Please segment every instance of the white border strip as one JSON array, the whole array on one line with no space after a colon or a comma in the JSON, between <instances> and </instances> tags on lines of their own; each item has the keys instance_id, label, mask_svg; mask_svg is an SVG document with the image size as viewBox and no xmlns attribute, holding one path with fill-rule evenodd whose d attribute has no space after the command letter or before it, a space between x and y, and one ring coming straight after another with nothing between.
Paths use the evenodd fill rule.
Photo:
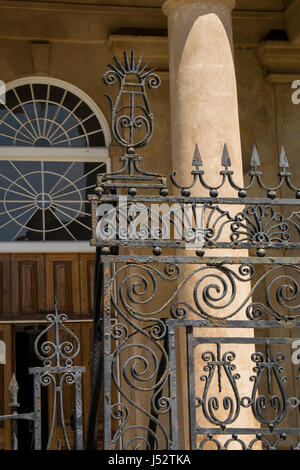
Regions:
<instances>
[{"instance_id":1,"label":"white border strip","mask_svg":"<svg viewBox=\"0 0 300 470\"><path fill-rule=\"evenodd\" d=\"M74 242L62 241L56 241L34 242L0 242L0 253L51 253L60 252L65 253L80 252L95 252L95 247L90 246L89 241L78 241Z\"/></svg>"},{"instance_id":2,"label":"white border strip","mask_svg":"<svg viewBox=\"0 0 300 470\"><path fill-rule=\"evenodd\" d=\"M108 149L104 147L68 148L47 148L46 152L39 147L4 146L0 146L0 160L8 160L51 161L74 161L97 162L101 163L102 162L108 164L109 160L110 162Z\"/></svg>"}]
</instances>

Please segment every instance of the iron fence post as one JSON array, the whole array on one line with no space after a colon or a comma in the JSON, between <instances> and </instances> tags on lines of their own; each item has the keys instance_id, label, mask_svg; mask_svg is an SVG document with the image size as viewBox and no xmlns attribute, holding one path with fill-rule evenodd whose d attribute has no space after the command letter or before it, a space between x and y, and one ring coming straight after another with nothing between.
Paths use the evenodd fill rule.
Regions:
<instances>
[{"instance_id":1,"label":"iron fence post","mask_svg":"<svg viewBox=\"0 0 300 470\"><path fill-rule=\"evenodd\" d=\"M103 263L104 280L103 287L103 314L102 343L103 345L102 350L103 354L102 358L103 364L103 419L103 432L104 430L103 444L104 450L109 450L112 446L111 421L112 416L111 403L111 374L112 370L111 349L111 287L111 264L108 260Z\"/></svg>"},{"instance_id":2,"label":"iron fence post","mask_svg":"<svg viewBox=\"0 0 300 470\"><path fill-rule=\"evenodd\" d=\"M34 426L34 449L37 450L41 450L42 448L41 435L41 392L40 373L36 371L33 375L33 380L34 382L33 386L34 390L34 411L35 415Z\"/></svg>"},{"instance_id":3,"label":"iron fence post","mask_svg":"<svg viewBox=\"0 0 300 470\"><path fill-rule=\"evenodd\" d=\"M9 398L10 400L9 407L11 411L12 415L18 415L18 410L20 405L18 402L18 393L19 387L16 379L15 374L13 374L9 387ZM18 437L17 433L18 427L17 420L12 419L11 422L11 450L18 450Z\"/></svg>"},{"instance_id":4,"label":"iron fence post","mask_svg":"<svg viewBox=\"0 0 300 470\"><path fill-rule=\"evenodd\" d=\"M75 374L75 450L83 450L83 430L82 407L82 383L81 370L76 369Z\"/></svg>"}]
</instances>

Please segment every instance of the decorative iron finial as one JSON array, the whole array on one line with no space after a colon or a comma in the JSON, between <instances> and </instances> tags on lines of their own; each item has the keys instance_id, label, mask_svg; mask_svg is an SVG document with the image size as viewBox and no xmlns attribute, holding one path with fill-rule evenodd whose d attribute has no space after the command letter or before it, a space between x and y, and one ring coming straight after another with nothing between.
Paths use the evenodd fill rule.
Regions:
<instances>
[{"instance_id":1,"label":"decorative iron finial","mask_svg":"<svg viewBox=\"0 0 300 470\"><path fill-rule=\"evenodd\" d=\"M253 171L257 171L257 169L260 165L260 160L256 145L254 145L250 161L250 166L255 170Z\"/></svg>"},{"instance_id":2,"label":"decorative iron finial","mask_svg":"<svg viewBox=\"0 0 300 470\"><path fill-rule=\"evenodd\" d=\"M287 168L289 168L289 165L285 150L283 146L282 145L281 151L279 163L279 167L283 169L284 171Z\"/></svg>"},{"instance_id":3,"label":"decorative iron finial","mask_svg":"<svg viewBox=\"0 0 300 470\"><path fill-rule=\"evenodd\" d=\"M80 346L78 338L76 336L64 323L68 318L66 314L59 314L57 308L57 297L55 291L54 300L54 309L53 313L48 314L46 318L50 323L37 337L34 344L34 349L37 357L42 360L45 367L58 367L63 365L68 366L72 366L73 360L78 354L80 350ZM54 341L47 340L40 344L40 339L44 336L48 339L48 332L54 329ZM69 336L69 340L64 339L61 342L60 335L61 331Z\"/></svg>"},{"instance_id":4,"label":"decorative iron finial","mask_svg":"<svg viewBox=\"0 0 300 470\"><path fill-rule=\"evenodd\" d=\"M142 67L142 55L136 62L134 51L132 51L129 57L125 51L123 55L123 64L115 55L114 60L115 64L108 64L109 70L104 74L103 80L106 85L118 85L118 92L114 103L110 95L105 95L111 104L111 132L118 144L126 148L120 160L124 166L115 172L97 175L97 184L95 191L100 198L108 194L115 193L120 189L126 189L130 197L136 196L138 189L147 191L151 188L157 188L162 196L168 196L166 176L142 169L140 165L142 158L137 152L137 148L145 146L151 139L153 132L153 115L150 108L146 92L146 85L149 89L156 88L160 85L160 78L154 73L154 69L147 70L149 62ZM90 195L89 200L94 201L94 195Z\"/></svg>"},{"instance_id":5,"label":"decorative iron finial","mask_svg":"<svg viewBox=\"0 0 300 470\"><path fill-rule=\"evenodd\" d=\"M199 166L203 166L198 146L196 144L192 164L197 169L191 171L192 179L191 184L187 186L182 186L175 180L176 172L174 171L170 176L172 184L177 188L181 190L181 195L185 197L189 197L191 193L190 189L194 187L199 179L200 186L209 190L210 197L214 198L218 198L218 190L228 181L232 188L238 191L238 198L243 199L247 197L247 192L255 183L261 188L266 191L267 198L271 199L275 199L277 195L276 191L279 190L284 183L291 191L295 192L295 198L300 200L300 189L293 185L290 179L291 174L285 170L290 167L289 165L284 148L282 146L279 164L282 170L278 175L280 179L278 184L274 187L270 187L264 184L261 177L262 173L258 169L260 166L260 160L256 146L254 145L250 161L250 165L252 169L249 173L250 178L249 182L246 186L242 187L234 181L234 171L228 170L231 166L231 162L227 146L228 145L224 144L221 161L221 165L226 169L219 172L221 177L219 184L218 182L213 186L206 182L206 175L204 169L199 170Z\"/></svg>"},{"instance_id":6,"label":"decorative iron finial","mask_svg":"<svg viewBox=\"0 0 300 470\"><path fill-rule=\"evenodd\" d=\"M227 170L231 165L231 161L229 155L228 149L226 144L224 144L222 156L221 165Z\"/></svg>"},{"instance_id":7,"label":"decorative iron finial","mask_svg":"<svg viewBox=\"0 0 300 470\"><path fill-rule=\"evenodd\" d=\"M8 390L9 390L9 398L11 406L19 404L18 403L18 395L19 387L14 373L12 376Z\"/></svg>"},{"instance_id":8,"label":"decorative iron finial","mask_svg":"<svg viewBox=\"0 0 300 470\"><path fill-rule=\"evenodd\" d=\"M195 166L197 171L199 171L199 166L201 166L203 165L201 157L198 146L198 144L196 144L195 147L192 163L192 166Z\"/></svg>"},{"instance_id":9,"label":"decorative iron finial","mask_svg":"<svg viewBox=\"0 0 300 470\"><path fill-rule=\"evenodd\" d=\"M151 112L146 92L146 86L150 89L156 88L160 86L160 78L154 73L154 69L147 70L149 62L142 67L142 55L136 62L134 51L131 51L130 59L125 51L123 54L124 64L115 56L113 57L115 64L108 64L110 70L105 73L103 80L106 85L113 85L118 84L119 88L115 103L109 95L105 94L109 101L111 106L111 127L112 133L117 143L126 148L137 148L145 146L151 139L153 132L153 116ZM123 128L125 131L123 137L120 133Z\"/></svg>"}]
</instances>

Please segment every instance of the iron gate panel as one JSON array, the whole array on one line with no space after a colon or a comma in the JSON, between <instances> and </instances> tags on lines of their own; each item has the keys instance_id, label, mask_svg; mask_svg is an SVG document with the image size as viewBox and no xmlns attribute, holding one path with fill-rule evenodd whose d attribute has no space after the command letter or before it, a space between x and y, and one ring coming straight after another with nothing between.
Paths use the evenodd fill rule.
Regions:
<instances>
[{"instance_id":1,"label":"iron gate panel","mask_svg":"<svg viewBox=\"0 0 300 470\"><path fill-rule=\"evenodd\" d=\"M158 76L137 60L133 51L129 57L125 52L123 62L116 57L104 77L105 84L118 86L116 100L110 99L112 133L118 144L123 147L122 168L114 173L98 176L95 194L90 196L93 234L91 244L99 250L103 279L101 297L103 301L101 315L95 311L94 390L91 402L89 442L94 433L95 400L99 394L99 377L103 375L103 421L105 449L178 449L180 445L180 432L178 420L179 400L186 396L185 413L189 412L191 448L201 449L209 445L220 448L281 448L283 443L299 449L299 353L290 349L298 346L297 331L300 327L299 290L300 259L296 256L299 248L300 190L294 183L285 151L280 154L278 180L272 188L263 182L258 152L255 145L251 157L248 183L244 187L236 183L226 143L220 161L219 183L211 186L203 169L204 164L197 145L192 158L191 185L181 186L174 171L170 178L174 192L180 189L180 195L169 195L166 176L143 170L140 165L142 158L136 151L149 142L153 132L153 119L145 88L156 89L160 82ZM178 357L187 353L186 371L189 390L184 390L178 380ZM215 390L222 394L225 379L232 391L221 400L216 395L208 393L208 384L216 380ZM251 426L238 425L239 417L246 412L246 420L257 422ZM176 331L187 330L187 343L178 342ZM247 382L244 395L239 394L238 380ZM98 361L97 342L102 343L102 363ZM283 374L283 362L287 368L290 390ZM196 395L199 382L205 387L202 395ZM252 354L240 356L236 352L242 348ZM225 416L216 417L222 406ZM224 249L231 249L231 256L224 255ZM203 412L204 420L199 420L199 412ZM196 373L194 358L197 353ZM204 348L200 356L197 351Z\"/></svg>"},{"instance_id":2,"label":"iron gate panel","mask_svg":"<svg viewBox=\"0 0 300 470\"><path fill-rule=\"evenodd\" d=\"M0 421L11 421L11 450L18 450L18 430L17 421L26 420L32 422L32 448L40 451L43 447L41 438L45 436L47 441L45 446L46 450L54 449L56 445L58 449L64 448L69 449L83 450L82 381L82 375L87 369L83 366L75 366L73 363L80 350L79 338L66 326L65 322L68 318L66 314L58 314L56 296L55 294L54 310L45 317L49 323L37 336L34 343L34 352L37 358L42 362L42 366L33 367L29 368L28 373L33 376L33 411L26 413L18 413L19 406L18 399L19 386L14 373L10 382L9 391L11 414L0 416ZM70 417L66 414L64 395L68 388L71 393L71 399L69 403L73 408ZM42 422L42 410L44 406L49 414L49 430ZM61 439L54 443L55 427L61 427ZM48 393L43 399L42 387L51 393L51 401ZM42 423L46 435L42 437ZM67 421L70 426L72 433L67 429ZM52 332L53 341L49 336ZM74 431L74 437L70 436Z\"/></svg>"},{"instance_id":3,"label":"iron gate panel","mask_svg":"<svg viewBox=\"0 0 300 470\"><path fill-rule=\"evenodd\" d=\"M238 443L237 448L243 450L254 450L256 444L267 450L296 449L300 449L300 428L290 428L288 422L299 422L299 409L300 401L298 396L290 396L285 384L288 380L295 379L296 373L296 366L294 366L294 378L292 373L288 376L283 375L285 362L291 361L293 338L271 337L248 338L232 337L215 337L211 338L195 337L193 333L194 327L198 327L195 321L193 327L187 323L187 340L189 371L190 441L192 449L205 449L206 443L213 443L213 448L217 450L232 448L232 443ZM255 351L251 356L253 371L249 367L248 378L253 384L250 396L240 396L239 391L239 380L243 374L239 369L239 362L242 356L235 353L236 344L245 345L251 344L263 347L263 352ZM209 349L201 354L204 362L203 375L196 377L194 371L195 349L202 344ZM242 408L251 410L257 422L257 428L246 428L238 423ZM221 405L217 392L222 393L222 382L227 380L231 383L232 395L223 397L223 406L227 415L224 419L216 416ZM196 396L195 382L205 381L201 397ZM207 426L200 425L196 415L197 409L201 410L201 414L208 422ZM209 391L215 374L218 384L218 390ZM267 394L259 393L260 388L263 384L264 379L267 383ZM290 351L289 357L282 352L283 345L287 345ZM279 346L280 350L275 352L271 350L275 346ZM217 440L222 436L226 438L223 443ZM290 412L295 417L288 417ZM247 437L249 442L244 442Z\"/></svg>"},{"instance_id":4,"label":"iron gate panel","mask_svg":"<svg viewBox=\"0 0 300 470\"><path fill-rule=\"evenodd\" d=\"M119 448L128 449L142 446L159 449L173 448L169 422L170 418L170 410L176 408L175 397L171 401L169 391L169 361L168 346L165 323L163 319L156 319L151 312L147 314L132 309L132 295L136 295L135 286L128 286L129 290L133 287L133 294L126 300L127 286L123 289L125 283L132 276L136 278L136 272L130 273L122 280L119 292L112 295L113 287L118 281L118 276L130 267L126 264L120 265L120 260L112 260L106 255L103 259L104 279L104 317L103 321L104 365L103 375L104 379L103 389L104 403L104 422L105 436L104 445L106 449ZM113 265L116 272L111 276ZM112 422L117 423L112 430ZM120 302L115 301L118 295ZM115 394L111 387L115 388Z\"/></svg>"},{"instance_id":5,"label":"iron gate panel","mask_svg":"<svg viewBox=\"0 0 300 470\"><path fill-rule=\"evenodd\" d=\"M284 384L291 386L296 383L299 365L292 363L293 345L300 344L300 340L295 335L300 326L299 315L294 315L294 298L280 297L283 289L298 285L297 278L300 274L299 259L251 258L233 258L151 257L118 255L102 257L105 275L104 290L104 408L105 448L130 448L134 444L143 443L145 448L160 449L179 449L177 406L178 386L176 382L176 355L181 353L175 340L175 328L187 328L187 374L189 378L190 440L192 448L203 448L208 440L215 443L218 448L221 444L213 437L220 434L230 436L224 445L226 449L233 440L239 442L242 448L252 449L256 439L269 448L276 448L281 441L289 442L289 435L299 436L300 428L281 426L289 410L293 411L292 422L299 422L299 393L295 385L294 395ZM213 409L218 410L221 406L216 395L204 393L200 398L195 396L195 380L211 381L214 374L218 377L220 389L224 377L231 382L231 396L226 396L222 405L225 410L235 407L223 421L216 418ZM226 290L232 289L229 296L230 301L221 307L208 291L217 288L214 284L205 285L201 292L200 286L205 280L208 272ZM218 348L209 355L202 353L203 369L202 378L194 376L194 349L200 344ZM248 369L241 374L239 370L239 357L234 349L238 344L258 346L252 352ZM234 426L238 421L241 409L248 409L257 419L257 427L249 429ZM252 386L249 396L239 396L238 375L244 375ZM189 281L192 285L194 296L193 303L180 299L181 291ZM239 285L250 280L254 283L247 300L238 296ZM265 294L265 301L255 302L255 296L261 284L269 275L270 279ZM217 337L193 337L193 327L199 330L213 328ZM201 406L210 426L196 425L195 412ZM259 384L263 385L263 377L254 378L256 374L263 376L263 372L267 374L268 390L258 395ZM275 414L274 419L264 418L261 410L269 407ZM234 336L232 332L244 330L253 333L251 337ZM215 315L208 314L206 310L214 300L216 306ZM289 350L272 352L274 345L284 345ZM271 386L271 381L276 381L281 393L276 395ZM248 444L240 439L240 434L254 437ZM282 376L284 362L289 364L288 377ZM218 337L218 329L227 329L228 337ZM132 415L138 421L143 422L139 414L145 417L143 425L132 424ZM162 292L166 283L172 286L167 297ZM188 280L182 267L192 267ZM268 269L262 275L254 269L262 266ZM266 334L272 331L272 336L254 336L254 331ZM199 433L206 436L198 446L196 441ZM270 444L264 436L279 436ZM193 313L195 320L186 320L188 310ZM128 357L121 356L125 349L133 351ZM221 344L232 347L229 351L221 351ZM205 380L205 367L209 368L211 376ZM280 304L284 299L291 303L291 308ZM148 312L139 310L142 304L148 306ZM118 398L112 397L114 386L117 390ZM236 300L239 306L229 311ZM290 445L299 448L299 440ZM125 272L125 276L118 282L118 276ZM111 426L112 422L118 423L113 430ZM233 265L237 268L239 276L233 270ZM129 394L135 389L134 399ZM266 349L260 352L262 344Z\"/></svg>"}]
</instances>

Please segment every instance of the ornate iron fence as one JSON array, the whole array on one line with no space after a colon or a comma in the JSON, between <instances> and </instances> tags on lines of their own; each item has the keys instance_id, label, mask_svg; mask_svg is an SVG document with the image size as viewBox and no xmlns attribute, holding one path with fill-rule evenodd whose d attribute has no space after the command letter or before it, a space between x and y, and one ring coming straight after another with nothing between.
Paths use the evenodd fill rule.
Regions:
<instances>
[{"instance_id":1,"label":"ornate iron fence","mask_svg":"<svg viewBox=\"0 0 300 470\"><path fill-rule=\"evenodd\" d=\"M33 375L33 412L18 414L18 395L19 387L14 374L12 378L9 389L11 415L0 416L1 421L11 421L11 450L18 450L18 432L17 421L22 420L28 420L33 422L33 446L35 450L43 449L42 440L42 407L46 407L50 416L50 427L46 432L47 436L45 448L47 450L58 448L83 450L82 392L82 374L86 371L84 366L74 366L73 362L80 350L79 340L75 335L66 325L67 315L58 313L55 300L55 310L47 315L48 325L37 337L34 344L34 350L37 358L42 361L43 366L29 368L29 374ZM71 437L66 425L66 415L64 405L64 392L68 388L73 388L73 408L72 415L67 418L71 423L72 434L74 433L73 443L69 441ZM62 429L62 435L58 442L54 442L54 434L55 426ZM42 398L42 387L48 391L47 397Z\"/></svg>"},{"instance_id":2,"label":"ornate iron fence","mask_svg":"<svg viewBox=\"0 0 300 470\"><path fill-rule=\"evenodd\" d=\"M121 169L113 173L99 176L95 195L91 195L93 235L91 242L100 252L99 264L102 271L100 314L95 310L94 381L87 444L88 448L95 446L96 415L102 375L104 449L177 449L183 446L179 415L189 414L189 446L193 449L257 449L300 448L299 348L297 330L300 326L299 297L299 257L287 254L299 249L300 215L299 207L300 191L293 181L285 151L281 151L277 184L269 188L263 181L258 152L255 146L250 163L249 182L244 186L237 184L226 144L221 159L220 183L213 186L207 180L202 159L197 144L192 161L191 183L188 187L180 185L174 172L171 176L172 192L181 191L179 195L169 195L165 176L142 170L137 149L149 143L153 130L153 119L145 88L153 89L160 85L159 77L132 54L125 54L123 62L116 57L104 77L104 83L118 86L116 101L110 98L112 135L124 149ZM190 195L199 188L201 195ZM224 254L224 249L232 250L230 255Z\"/></svg>"}]
</instances>

